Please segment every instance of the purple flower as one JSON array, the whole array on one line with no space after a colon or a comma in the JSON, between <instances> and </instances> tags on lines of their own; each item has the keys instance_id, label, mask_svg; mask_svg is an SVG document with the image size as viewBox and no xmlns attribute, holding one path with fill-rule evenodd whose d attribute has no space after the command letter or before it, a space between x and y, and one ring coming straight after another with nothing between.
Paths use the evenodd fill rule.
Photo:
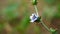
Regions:
<instances>
[{"instance_id":1,"label":"purple flower","mask_svg":"<svg viewBox=\"0 0 60 34\"><path fill-rule=\"evenodd\" d=\"M29 22L35 22L38 18L38 17L34 12L31 17L30 15L30 17L31 21Z\"/></svg>"}]
</instances>

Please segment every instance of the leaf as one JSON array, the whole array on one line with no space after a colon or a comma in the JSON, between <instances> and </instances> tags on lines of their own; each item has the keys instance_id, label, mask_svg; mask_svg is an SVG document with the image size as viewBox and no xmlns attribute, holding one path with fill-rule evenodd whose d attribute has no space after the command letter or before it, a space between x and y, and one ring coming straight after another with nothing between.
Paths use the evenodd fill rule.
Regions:
<instances>
[{"instance_id":1,"label":"leaf","mask_svg":"<svg viewBox=\"0 0 60 34\"><path fill-rule=\"evenodd\" d=\"M20 26L19 26L21 30L25 30L29 24L30 23L29 14L28 12L23 15L25 15L21 22Z\"/></svg>"}]
</instances>

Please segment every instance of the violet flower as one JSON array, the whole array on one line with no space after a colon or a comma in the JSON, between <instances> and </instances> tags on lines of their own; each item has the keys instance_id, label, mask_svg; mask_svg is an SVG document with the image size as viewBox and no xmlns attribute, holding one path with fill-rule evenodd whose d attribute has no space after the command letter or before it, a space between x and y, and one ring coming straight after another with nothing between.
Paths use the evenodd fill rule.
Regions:
<instances>
[{"instance_id":1,"label":"violet flower","mask_svg":"<svg viewBox=\"0 0 60 34\"><path fill-rule=\"evenodd\" d=\"M30 15L30 17L31 21L29 22L33 22L32 23L36 21L37 20L39 16L37 16L34 12L31 17Z\"/></svg>"}]
</instances>

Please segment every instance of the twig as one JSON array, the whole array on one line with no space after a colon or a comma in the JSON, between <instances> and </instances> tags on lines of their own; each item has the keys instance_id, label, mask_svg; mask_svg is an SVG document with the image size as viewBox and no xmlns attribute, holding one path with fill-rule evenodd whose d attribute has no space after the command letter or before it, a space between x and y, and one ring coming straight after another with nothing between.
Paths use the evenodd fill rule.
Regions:
<instances>
[{"instance_id":1,"label":"twig","mask_svg":"<svg viewBox=\"0 0 60 34\"><path fill-rule=\"evenodd\" d=\"M46 26L42 20L41 18L41 22L44 27L49 31L51 30Z\"/></svg>"},{"instance_id":2,"label":"twig","mask_svg":"<svg viewBox=\"0 0 60 34\"><path fill-rule=\"evenodd\" d=\"M51 30L46 26L42 20L41 18L41 22L44 27L49 31ZM39 16L37 6L35 4L34 6L37 16Z\"/></svg>"},{"instance_id":3,"label":"twig","mask_svg":"<svg viewBox=\"0 0 60 34\"><path fill-rule=\"evenodd\" d=\"M37 6L35 4L34 6L37 16L39 16Z\"/></svg>"},{"instance_id":4,"label":"twig","mask_svg":"<svg viewBox=\"0 0 60 34\"><path fill-rule=\"evenodd\" d=\"M33 0L35 1L32 3L36 3L32 5L34 5L34 8L36 12L37 16L39 16L38 11L37 4L37 0ZM53 31L49 29L51 28L48 28L48 27L42 20L41 18L40 21L45 28L50 32L55 32L55 30Z\"/></svg>"}]
</instances>

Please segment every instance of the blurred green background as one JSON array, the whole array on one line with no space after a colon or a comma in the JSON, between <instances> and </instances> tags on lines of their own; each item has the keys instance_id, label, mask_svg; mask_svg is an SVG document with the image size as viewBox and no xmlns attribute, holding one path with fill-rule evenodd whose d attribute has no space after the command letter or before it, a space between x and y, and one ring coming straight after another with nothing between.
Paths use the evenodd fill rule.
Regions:
<instances>
[{"instance_id":1,"label":"blurred green background","mask_svg":"<svg viewBox=\"0 0 60 34\"><path fill-rule=\"evenodd\" d=\"M40 23L30 23L30 19L29 18L32 13L34 13L35 10L34 10L34 6L32 5L32 1L31 0L0 0L0 34L50 34L50 32L47 31ZM50 5L54 4L55 1L54 0L38 0L38 3L37 6L39 11L39 14L41 16L42 15L43 8L45 8L45 6L47 6L47 3L49 5L50 8ZM48 8L46 8L46 12L43 12L44 14L43 15L44 15L45 13L51 15L47 17L45 14L46 18L50 17L52 15L50 14L50 11L47 11L50 10L52 8L48 9ZM56 4L59 5L58 7L60 7L60 5L59 4ZM59 3L58 1L60 0L57 0L57 2ZM48 22L47 25L49 25ZM53 11L51 13L53 13ZM43 16L45 18L45 17ZM45 1L46 1L46 2ZM44 3L45 2L45 3ZM53 9L53 8L52 9ZM60 9L60 8L59 8ZM60 10L59 10L60 11ZM60 12L59 12L60 13ZM60 15L60 14L59 14Z\"/></svg>"},{"instance_id":2,"label":"blurred green background","mask_svg":"<svg viewBox=\"0 0 60 34\"><path fill-rule=\"evenodd\" d=\"M30 0L0 0L0 34L40 34L40 28L34 24L30 23L30 20L29 18L31 13L34 12L34 9L31 3L31 1ZM31 9L32 8L32 9ZM32 10L33 9L33 10Z\"/></svg>"}]
</instances>

